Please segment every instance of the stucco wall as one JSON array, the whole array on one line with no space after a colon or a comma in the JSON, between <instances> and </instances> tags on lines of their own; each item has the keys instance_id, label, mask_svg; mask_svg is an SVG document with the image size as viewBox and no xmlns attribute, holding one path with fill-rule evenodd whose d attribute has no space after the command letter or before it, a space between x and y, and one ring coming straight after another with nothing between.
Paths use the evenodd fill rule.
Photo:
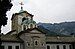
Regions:
<instances>
[{"instance_id":1,"label":"stucco wall","mask_svg":"<svg viewBox=\"0 0 75 49\"><path fill-rule=\"evenodd\" d=\"M63 49L63 45L67 46L66 47L66 49L70 49L70 47L68 47L72 44L46 44L46 49L47 49L47 45L50 46L50 49L57 49L57 45L59 45L59 49Z\"/></svg>"},{"instance_id":2,"label":"stucco wall","mask_svg":"<svg viewBox=\"0 0 75 49\"><path fill-rule=\"evenodd\" d=\"M2 44L4 47L4 49L8 49L8 46L12 46L12 49L15 49L15 46L19 46L19 49L21 45L19 44L21 43L17 43L7 42L2 42Z\"/></svg>"}]
</instances>

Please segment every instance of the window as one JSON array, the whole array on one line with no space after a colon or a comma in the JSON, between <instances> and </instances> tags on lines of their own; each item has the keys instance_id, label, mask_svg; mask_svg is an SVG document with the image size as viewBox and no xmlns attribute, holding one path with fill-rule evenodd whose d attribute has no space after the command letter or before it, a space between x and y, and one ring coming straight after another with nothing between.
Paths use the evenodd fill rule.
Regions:
<instances>
[{"instance_id":1,"label":"window","mask_svg":"<svg viewBox=\"0 0 75 49\"><path fill-rule=\"evenodd\" d=\"M35 41L35 45L38 45L38 43L39 42Z\"/></svg>"},{"instance_id":2,"label":"window","mask_svg":"<svg viewBox=\"0 0 75 49\"><path fill-rule=\"evenodd\" d=\"M66 49L66 45L63 45L63 49Z\"/></svg>"},{"instance_id":3,"label":"window","mask_svg":"<svg viewBox=\"0 0 75 49\"><path fill-rule=\"evenodd\" d=\"M43 46L44 46L43 42L42 45Z\"/></svg>"},{"instance_id":4,"label":"window","mask_svg":"<svg viewBox=\"0 0 75 49\"><path fill-rule=\"evenodd\" d=\"M12 46L8 46L8 49L12 49Z\"/></svg>"},{"instance_id":5,"label":"window","mask_svg":"<svg viewBox=\"0 0 75 49\"><path fill-rule=\"evenodd\" d=\"M1 46L1 49L4 49L4 46Z\"/></svg>"},{"instance_id":6,"label":"window","mask_svg":"<svg viewBox=\"0 0 75 49\"><path fill-rule=\"evenodd\" d=\"M33 24L30 24L30 28L33 28Z\"/></svg>"},{"instance_id":7,"label":"window","mask_svg":"<svg viewBox=\"0 0 75 49\"><path fill-rule=\"evenodd\" d=\"M50 49L50 47L51 46L47 45L47 49Z\"/></svg>"},{"instance_id":8,"label":"window","mask_svg":"<svg viewBox=\"0 0 75 49\"><path fill-rule=\"evenodd\" d=\"M27 42L27 46L30 46L30 44L31 43Z\"/></svg>"},{"instance_id":9,"label":"window","mask_svg":"<svg viewBox=\"0 0 75 49\"><path fill-rule=\"evenodd\" d=\"M22 20L22 23L25 19L26 20L25 16Z\"/></svg>"},{"instance_id":10,"label":"window","mask_svg":"<svg viewBox=\"0 0 75 49\"><path fill-rule=\"evenodd\" d=\"M23 28L24 27L23 29L26 30L26 26L24 24Z\"/></svg>"},{"instance_id":11,"label":"window","mask_svg":"<svg viewBox=\"0 0 75 49\"><path fill-rule=\"evenodd\" d=\"M69 49L71 49L71 45L69 45Z\"/></svg>"},{"instance_id":12,"label":"window","mask_svg":"<svg viewBox=\"0 0 75 49\"><path fill-rule=\"evenodd\" d=\"M19 49L19 46L16 46L15 49Z\"/></svg>"},{"instance_id":13,"label":"window","mask_svg":"<svg viewBox=\"0 0 75 49\"><path fill-rule=\"evenodd\" d=\"M29 46L30 46L29 42L28 45Z\"/></svg>"},{"instance_id":14,"label":"window","mask_svg":"<svg viewBox=\"0 0 75 49\"><path fill-rule=\"evenodd\" d=\"M57 49L59 49L59 45L57 45Z\"/></svg>"}]
</instances>

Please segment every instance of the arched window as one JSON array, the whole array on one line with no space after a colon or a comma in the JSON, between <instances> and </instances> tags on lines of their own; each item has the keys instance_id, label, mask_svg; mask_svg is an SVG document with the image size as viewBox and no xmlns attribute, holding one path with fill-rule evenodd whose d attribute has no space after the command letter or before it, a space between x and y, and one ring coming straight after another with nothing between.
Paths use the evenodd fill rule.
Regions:
<instances>
[{"instance_id":1,"label":"arched window","mask_svg":"<svg viewBox=\"0 0 75 49\"><path fill-rule=\"evenodd\" d=\"M43 46L44 46L43 42L42 45Z\"/></svg>"},{"instance_id":2,"label":"arched window","mask_svg":"<svg viewBox=\"0 0 75 49\"><path fill-rule=\"evenodd\" d=\"M57 45L57 49L59 49L59 45Z\"/></svg>"},{"instance_id":3,"label":"arched window","mask_svg":"<svg viewBox=\"0 0 75 49\"><path fill-rule=\"evenodd\" d=\"M50 47L51 46L47 45L47 49L50 49Z\"/></svg>"},{"instance_id":4,"label":"arched window","mask_svg":"<svg viewBox=\"0 0 75 49\"><path fill-rule=\"evenodd\" d=\"M66 45L63 45L63 49L66 49Z\"/></svg>"},{"instance_id":5,"label":"arched window","mask_svg":"<svg viewBox=\"0 0 75 49\"><path fill-rule=\"evenodd\" d=\"M22 22L27 19L25 18L26 17L22 18Z\"/></svg>"},{"instance_id":6,"label":"arched window","mask_svg":"<svg viewBox=\"0 0 75 49\"><path fill-rule=\"evenodd\" d=\"M23 29L24 30L26 30L26 26L24 24Z\"/></svg>"},{"instance_id":7,"label":"arched window","mask_svg":"<svg viewBox=\"0 0 75 49\"><path fill-rule=\"evenodd\" d=\"M27 42L27 46L30 46L30 44L31 43Z\"/></svg>"},{"instance_id":8,"label":"arched window","mask_svg":"<svg viewBox=\"0 0 75 49\"><path fill-rule=\"evenodd\" d=\"M30 24L30 28L33 28L33 24Z\"/></svg>"},{"instance_id":9,"label":"arched window","mask_svg":"<svg viewBox=\"0 0 75 49\"><path fill-rule=\"evenodd\" d=\"M69 49L72 49L72 47L73 46L69 45Z\"/></svg>"},{"instance_id":10,"label":"arched window","mask_svg":"<svg viewBox=\"0 0 75 49\"><path fill-rule=\"evenodd\" d=\"M39 42L35 41L35 45L38 45L38 43Z\"/></svg>"}]
</instances>

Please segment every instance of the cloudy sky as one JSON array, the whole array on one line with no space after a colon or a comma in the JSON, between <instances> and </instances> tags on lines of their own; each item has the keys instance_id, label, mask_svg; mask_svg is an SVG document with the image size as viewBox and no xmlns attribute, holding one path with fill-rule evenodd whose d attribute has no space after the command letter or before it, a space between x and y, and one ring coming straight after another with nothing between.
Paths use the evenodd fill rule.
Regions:
<instances>
[{"instance_id":1,"label":"cloudy sky","mask_svg":"<svg viewBox=\"0 0 75 49\"><path fill-rule=\"evenodd\" d=\"M10 11L7 12L8 22L8 24L4 27L2 27L2 33L6 33L10 31L11 29L11 18L13 13L18 13L19 12L21 8L20 9L21 5L19 3L22 1L24 5L23 4L23 9L34 15L34 19L38 24L38 22L49 23L54 23L67 22L71 21L69 22L74 21L75 21L75 0L14 0L12 1L13 5L13 6Z\"/></svg>"}]
</instances>

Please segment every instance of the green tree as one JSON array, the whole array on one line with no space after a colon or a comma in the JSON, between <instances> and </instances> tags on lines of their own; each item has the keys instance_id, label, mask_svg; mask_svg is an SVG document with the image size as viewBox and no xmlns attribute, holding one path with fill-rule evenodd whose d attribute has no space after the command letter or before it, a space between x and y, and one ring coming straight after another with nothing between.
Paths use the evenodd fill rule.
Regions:
<instances>
[{"instance_id":1,"label":"green tree","mask_svg":"<svg viewBox=\"0 0 75 49\"><path fill-rule=\"evenodd\" d=\"M11 0L0 0L0 38L1 36L1 26L5 26L7 24L7 20L8 18L6 16L6 12L11 9L12 5ZM1 47L1 37L0 39L0 49Z\"/></svg>"}]
</instances>

